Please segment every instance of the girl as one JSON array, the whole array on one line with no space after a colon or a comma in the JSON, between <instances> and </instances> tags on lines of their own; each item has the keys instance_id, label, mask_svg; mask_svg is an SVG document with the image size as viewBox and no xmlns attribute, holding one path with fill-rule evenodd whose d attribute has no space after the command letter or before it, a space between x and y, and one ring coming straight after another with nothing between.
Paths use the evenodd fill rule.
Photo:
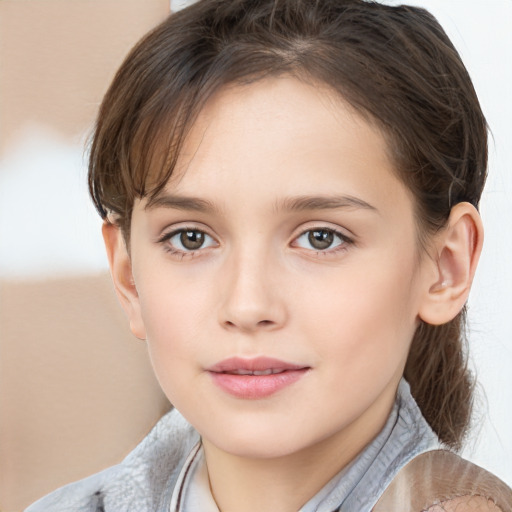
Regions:
<instances>
[{"instance_id":1,"label":"girl","mask_svg":"<svg viewBox=\"0 0 512 512\"><path fill-rule=\"evenodd\" d=\"M59 490L30 507L30 512L43 510L280 511L489 510L507 512L512 509L512 491L497 478L455 455L469 427L473 387L463 352L464 309L482 246L483 233L477 207L485 180L487 160L486 123L467 72L441 27L425 10L405 6L391 7L360 0L203 0L169 17L134 48L117 74L101 106L91 150L89 184L94 203L105 221L103 231L115 288L135 336L146 340L156 376L175 408L121 464Z\"/></svg>"}]
</instances>

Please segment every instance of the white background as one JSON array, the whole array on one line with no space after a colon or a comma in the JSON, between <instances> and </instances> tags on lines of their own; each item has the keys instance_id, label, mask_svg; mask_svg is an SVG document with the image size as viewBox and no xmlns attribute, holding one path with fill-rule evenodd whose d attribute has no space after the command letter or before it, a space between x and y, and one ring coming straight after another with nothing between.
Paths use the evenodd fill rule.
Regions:
<instances>
[{"instance_id":1,"label":"white background","mask_svg":"<svg viewBox=\"0 0 512 512\"><path fill-rule=\"evenodd\" d=\"M428 8L438 18L459 51L472 77L483 108L491 128L489 178L481 207L486 233L485 247L470 300L469 316L471 357L480 385L475 429L465 451L465 456L493 471L512 486L512 288L512 68L512 0L425 0L407 2ZM91 272L107 267L99 232L100 222L88 200L85 185L86 174L82 147L68 145L55 134L32 125L26 129L0 162L0 277L37 277Z\"/></svg>"}]
</instances>

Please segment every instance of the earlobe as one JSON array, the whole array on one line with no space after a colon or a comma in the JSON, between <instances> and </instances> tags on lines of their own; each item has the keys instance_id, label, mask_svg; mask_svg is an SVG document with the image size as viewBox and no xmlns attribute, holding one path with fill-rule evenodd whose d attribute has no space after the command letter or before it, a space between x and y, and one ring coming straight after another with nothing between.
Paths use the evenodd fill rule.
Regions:
<instances>
[{"instance_id":1,"label":"earlobe","mask_svg":"<svg viewBox=\"0 0 512 512\"><path fill-rule=\"evenodd\" d=\"M112 278L115 290L122 307L129 320L131 332L139 339L146 339L146 334L141 315L139 299L132 271L131 258L120 229L117 225L105 221L102 228L103 239L105 244Z\"/></svg>"},{"instance_id":2,"label":"earlobe","mask_svg":"<svg viewBox=\"0 0 512 512\"><path fill-rule=\"evenodd\" d=\"M429 324L439 325L450 321L460 312L467 300L483 244L483 228L479 213L471 203L462 202L453 207L446 227L435 237L434 255L432 261L432 271L428 276L425 285L425 292L419 314L421 320Z\"/></svg>"}]
</instances>

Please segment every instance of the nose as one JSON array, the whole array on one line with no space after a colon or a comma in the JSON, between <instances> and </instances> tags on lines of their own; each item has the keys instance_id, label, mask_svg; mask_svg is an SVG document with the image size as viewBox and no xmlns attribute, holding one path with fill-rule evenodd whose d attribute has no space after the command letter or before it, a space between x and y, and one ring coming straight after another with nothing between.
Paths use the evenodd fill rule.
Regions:
<instances>
[{"instance_id":1,"label":"nose","mask_svg":"<svg viewBox=\"0 0 512 512\"><path fill-rule=\"evenodd\" d=\"M227 260L221 275L221 299L219 313L219 321L224 329L249 333L275 330L280 328L287 322L287 309L285 304L283 287L279 286L276 277L279 272L276 263L272 263L269 255L261 256L256 254L246 255L238 254Z\"/></svg>"}]
</instances>

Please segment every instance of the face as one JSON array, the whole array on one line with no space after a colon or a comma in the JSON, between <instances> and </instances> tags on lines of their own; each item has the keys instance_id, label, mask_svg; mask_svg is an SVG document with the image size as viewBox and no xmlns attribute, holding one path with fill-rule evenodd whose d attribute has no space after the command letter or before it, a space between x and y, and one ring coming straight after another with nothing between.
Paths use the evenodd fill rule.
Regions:
<instances>
[{"instance_id":1,"label":"face","mask_svg":"<svg viewBox=\"0 0 512 512\"><path fill-rule=\"evenodd\" d=\"M211 99L194 125L181 154L175 174L155 201L137 200L133 212L131 238L131 269L135 285L130 314L134 333L146 339L155 373L168 398L197 429L207 444L228 453L249 457L279 457L323 447L327 450L348 441L365 445L382 427L390 410L416 325L423 291L422 262L418 250L413 202L405 186L396 178L382 135L326 89L283 77L225 89Z\"/></svg>"}]
</instances>

